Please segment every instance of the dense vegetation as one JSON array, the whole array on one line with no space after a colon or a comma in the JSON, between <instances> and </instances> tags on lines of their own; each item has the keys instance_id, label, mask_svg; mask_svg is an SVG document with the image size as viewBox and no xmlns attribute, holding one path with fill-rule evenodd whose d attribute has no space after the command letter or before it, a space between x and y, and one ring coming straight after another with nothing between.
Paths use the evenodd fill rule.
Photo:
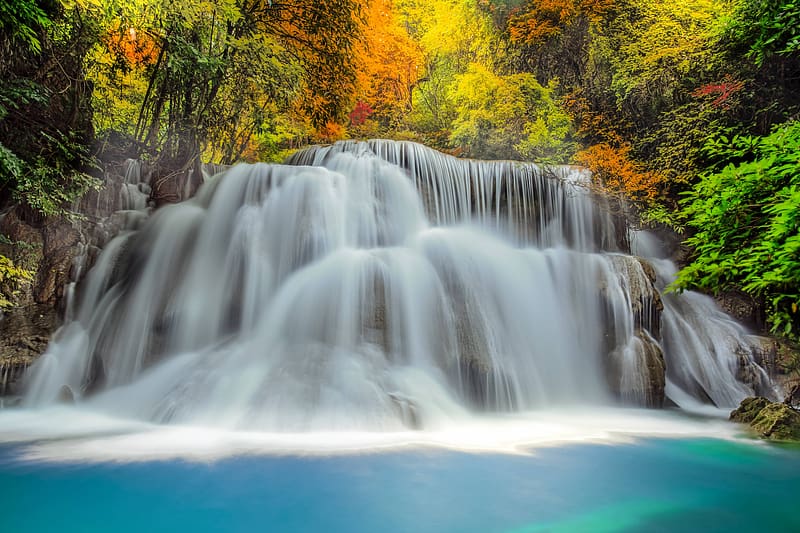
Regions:
<instances>
[{"instance_id":1,"label":"dense vegetation","mask_svg":"<svg viewBox=\"0 0 800 533\"><path fill-rule=\"evenodd\" d=\"M29 219L68 215L72 202L98 183L91 176L95 153L111 144L126 155L145 158L172 171L195 168L200 161L280 160L290 151L308 143L377 136L417 140L457 155L583 164L592 169L599 184L635 202L647 219L685 228L696 255L675 286L718 291L736 287L755 295L768 307L770 324L779 332L795 338L800 332L798 147L800 99L800 3L777 0L331 0L156 0L0 0L0 205L20 204ZM19 278L16 266L1 257L0 277Z\"/></svg>"}]
</instances>

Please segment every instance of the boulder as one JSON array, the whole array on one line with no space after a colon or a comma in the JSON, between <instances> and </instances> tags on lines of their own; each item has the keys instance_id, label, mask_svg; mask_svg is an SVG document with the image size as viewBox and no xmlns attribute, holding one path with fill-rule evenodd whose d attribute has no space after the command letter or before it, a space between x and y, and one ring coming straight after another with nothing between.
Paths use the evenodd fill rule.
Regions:
<instances>
[{"instance_id":1,"label":"boulder","mask_svg":"<svg viewBox=\"0 0 800 533\"><path fill-rule=\"evenodd\" d=\"M744 399L739 407L731 413L730 417L732 421L749 424L758 434L762 438L775 441L800 441L800 413L785 403L772 402L762 397L753 397Z\"/></svg>"},{"instance_id":2,"label":"boulder","mask_svg":"<svg viewBox=\"0 0 800 533\"><path fill-rule=\"evenodd\" d=\"M729 420L741 423L750 424L757 416L762 409L771 404L771 403L768 399L761 397L751 397L743 400L738 408L731 412Z\"/></svg>"},{"instance_id":3,"label":"boulder","mask_svg":"<svg viewBox=\"0 0 800 533\"><path fill-rule=\"evenodd\" d=\"M778 441L800 441L800 414L788 405L781 403L772 403L762 409L751 423L751 425L759 434L763 438Z\"/></svg>"}]
</instances>

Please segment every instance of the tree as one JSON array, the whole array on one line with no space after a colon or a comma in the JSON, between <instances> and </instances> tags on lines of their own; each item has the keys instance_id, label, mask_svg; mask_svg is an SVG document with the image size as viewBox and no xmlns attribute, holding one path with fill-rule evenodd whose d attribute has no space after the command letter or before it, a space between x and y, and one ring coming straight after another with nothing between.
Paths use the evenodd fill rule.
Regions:
<instances>
[{"instance_id":1,"label":"tree","mask_svg":"<svg viewBox=\"0 0 800 533\"><path fill-rule=\"evenodd\" d=\"M405 119L411 109L413 91L423 77L424 64L423 53L419 44L412 40L392 0L372 0L367 8L363 39L356 48L358 54L357 87L358 106L353 110L361 110L356 121L350 120L351 126L360 127L363 131L368 124L375 119L383 130L395 129L404 125ZM366 116L361 116L368 109Z\"/></svg>"},{"instance_id":2,"label":"tree","mask_svg":"<svg viewBox=\"0 0 800 533\"><path fill-rule=\"evenodd\" d=\"M266 140L267 131L278 114L295 112L307 116L311 125L321 127L330 122L342 121L353 102L355 83L354 45L361 32L361 1L341 0L284 2L261 0L210 0L200 3L165 1L156 5L144 4L138 6L124 24L110 27L105 49L99 52L100 57L107 56L106 69L98 68L97 75L109 95L118 84L123 86L124 100L137 103L138 109L132 133L140 147L158 152L160 160L172 167L192 167L198 165L202 154L208 159L229 163L252 151L251 143L256 136ZM135 36L137 46L148 49L148 54L132 53L131 36ZM121 121L111 120L108 126L117 127Z\"/></svg>"},{"instance_id":3,"label":"tree","mask_svg":"<svg viewBox=\"0 0 800 533\"><path fill-rule=\"evenodd\" d=\"M531 74L517 74L502 76L493 73L481 65L473 63L465 73L456 77L452 98L456 106L457 116L453 123L452 141L464 155L491 158L531 159L543 163L565 163L570 159L575 147L571 140L571 122L554 97L554 87L542 87Z\"/></svg>"},{"instance_id":4,"label":"tree","mask_svg":"<svg viewBox=\"0 0 800 533\"><path fill-rule=\"evenodd\" d=\"M95 26L89 21L85 21L80 7L65 8L57 3L41 3L28 1L10 2L0 0L0 25L4 30L0 36L0 118L0 206L12 201L23 204L25 214L32 222L39 223L43 216L69 214L73 202L96 183L85 171L93 163L88 153L92 137L91 112L89 104L90 90L84 75L83 62L88 50L96 40Z\"/></svg>"}]
</instances>

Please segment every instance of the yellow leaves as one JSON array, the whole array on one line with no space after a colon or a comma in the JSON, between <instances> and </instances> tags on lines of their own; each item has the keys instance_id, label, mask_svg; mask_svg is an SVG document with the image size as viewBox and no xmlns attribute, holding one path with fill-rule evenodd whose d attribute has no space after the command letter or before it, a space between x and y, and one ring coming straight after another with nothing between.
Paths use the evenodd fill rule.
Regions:
<instances>
[{"instance_id":1,"label":"yellow leaves","mask_svg":"<svg viewBox=\"0 0 800 533\"><path fill-rule=\"evenodd\" d=\"M167 1L164 6L165 12L183 17L186 21L187 25L193 26L204 23L213 18L221 23L230 22L235 22L240 19L242 15L236 0L211 0L180 2Z\"/></svg>"},{"instance_id":2,"label":"yellow leaves","mask_svg":"<svg viewBox=\"0 0 800 533\"><path fill-rule=\"evenodd\" d=\"M0 253L0 309L6 309L13 305L13 297L17 294L20 287L30 282L33 278L33 272L29 270L16 266L13 261Z\"/></svg>"},{"instance_id":3,"label":"yellow leaves","mask_svg":"<svg viewBox=\"0 0 800 533\"><path fill-rule=\"evenodd\" d=\"M630 157L630 145L625 143L617 147L607 143L600 143L580 152L576 155L576 161L592 171L594 182L613 192L620 193L630 199L647 203L656 199L666 179L664 175L657 172L645 170L643 165Z\"/></svg>"},{"instance_id":4,"label":"yellow leaves","mask_svg":"<svg viewBox=\"0 0 800 533\"><path fill-rule=\"evenodd\" d=\"M716 0L688 0L677 2L673 0L629 0L629 6L606 31L607 49L616 71L612 84L618 95L625 96L637 92L645 94L658 93L694 69L705 68L711 56L709 35L714 32L724 16L724 3Z\"/></svg>"}]
</instances>

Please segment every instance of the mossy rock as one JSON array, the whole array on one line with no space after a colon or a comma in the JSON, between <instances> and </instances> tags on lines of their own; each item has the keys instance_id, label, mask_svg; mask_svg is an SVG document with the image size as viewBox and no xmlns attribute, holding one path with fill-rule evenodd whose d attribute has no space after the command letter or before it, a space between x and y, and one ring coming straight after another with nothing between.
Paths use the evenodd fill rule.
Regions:
<instances>
[{"instance_id":1,"label":"mossy rock","mask_svg":"<svg viewBox=\"0 0 800 533\"><path fill-rule=\"evenodd\" d=\"M771 403L768 399L761 397L750 397L743 400L738 408L730 413L730 421L751 424L759 414L761 410L770 405Z\"/></svg>"},{"instance_id":2,"label":"mossy rock","mask_svg":"<svg viewBox=\"0 0 800 533\"><path fill-rule=\"evenodd\" d=\"M750 425L763 437L771 440L782 441L800 441L800 413L787 405L780 403L772 403L761 410Z\"/></svg>"}]
</instances>

